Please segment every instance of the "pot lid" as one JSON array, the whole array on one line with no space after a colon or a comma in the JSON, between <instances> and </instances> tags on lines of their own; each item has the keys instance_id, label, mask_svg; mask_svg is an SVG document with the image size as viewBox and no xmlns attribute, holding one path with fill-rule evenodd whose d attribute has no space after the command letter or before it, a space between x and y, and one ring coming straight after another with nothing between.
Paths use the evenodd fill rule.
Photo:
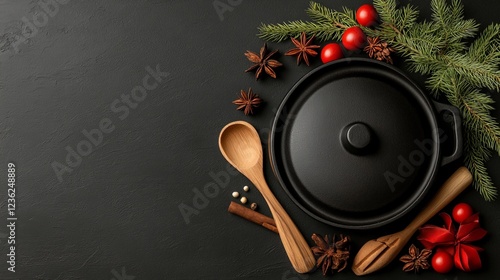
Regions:
<instances>
[{"instance_id":1,"label":"pot lid","mask_svg":"<svg viewBox=\"0 0 500 280\"><path fill-rule=\"evenodd\" d=\"M394 67L366 59L345 59L316 68L300 80L289 92L279 108L273 127L270 149L274 169L285 190L301 208L313 216L330 224L348 227L369 227L389 222L408 211L424 193L433 178L439 162L439 151L437 125L432 105L415 84Z\"/></svg>"}]
</instances>

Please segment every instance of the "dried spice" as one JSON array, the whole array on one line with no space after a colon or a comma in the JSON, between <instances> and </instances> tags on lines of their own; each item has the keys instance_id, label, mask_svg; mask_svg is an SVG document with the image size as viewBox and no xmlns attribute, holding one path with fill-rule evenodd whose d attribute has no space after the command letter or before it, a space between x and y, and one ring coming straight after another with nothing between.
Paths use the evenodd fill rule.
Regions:
<instances>
[{"instance_id":1,"label":"dried spice","mask_svg":"<svg viewBox=\"0 0 500 280\"><path fill-rule=\"evenodd\" d=\"M238 105L237 110L243 110L245 115L253 114L253 108L257 107L262 103L262 99L256 94L254 94L251 88L249 88L248 93L243 90L241 90L240 95L240 97L232 102L232 103Z\"/></svg>"},{"instance_id":2,"label":"dried spice","mask_svg":"<svg viewBox=\"0 0 500 280\"><path fill-rule=\"evenodd\" d=\"M311 237L317 246L312 247L311 249L317 259L317 267L322 267L323 275L326 275L330 270L333 274L335 271L339 272L343 270L347 267L347 263L350 255L350 237L348 236L340 235L338 241L335 235L332 237L331 244L328 235L322 237L314 233Z\"/></svg>"},{"instance_id":3,"label":"dried spice","mask_svg":"<svg viewBox=\"0 0 500 280\"><path fill-rule=\"evenodd\" d=\"M446 213L441 213L440 216L443 220L445 224L442 228L434 225L425 225L419 229L420 234L417 238L423 245L425 248L432 249L436 247L437 252L441 250L445 251L454 257L454 262L456 267L464 271L471 271L480 269L482 264L479 252L483 250L482 248L475 246L469 243L482 239L488 232L479 226L479 214L477 213L464 220L459 226L458 230L456 230L451 217Z\"/></svg>"},{"instance_id":4,"label":"dried spice","mask_svg":"<svg viewBox=\"0 0 500 280\"><path fill-rule=\"evenodd\" d=\"M270 217L264 215L256 211L251 210L244 206L233 201L231 201L228 210L231 213L239 216L247 220L260 225L265 228L274 232L278 234L279 233L274 220Z\"/></svg>"},{"instance_id":5,"label":"dried spice","mask_svg":"<svg viewBox=\"0 0 500 280\"><path fill-rule=\"evenodd\" d=\"M369 45L365 46L364 51L368 54L370 58L373 58L379 61L385 61L391 64L393 64L393 59L392 61L391 55L395 50L391 47L389 46L387 42L381 41L380 38L376 37L368 37L367 40L368 44Z\"/></svg>"},{"instance_id":6,"label":"dried spice","mask_svg":"<svg viewBox=\"0 0 500 280\"><path fill-rule=\"evenodd\" d=\"M256 69L255 76L257 80L262 74L264 72L273 78L276 78L276 72L272 69L283 65L278 61L270 58L279 51L277 50L273 51L267 54L267 44L263 44L265 45L260 49L260 53L258 54L247 50L245 54L249 61L255 64L253 65L244 72L249 72Z\"/></svg>"},{"instance_id":7,"label":"dried spice","mask_svg":"<svg viewBox=\"0 0 500 280\"><path fill-rule=\"evenodd\" d=\"M423 249L420 251L416 246L412 244L409 248L409 254L401 257L399 260L406 264L403 267L403 271L408 272L412 271L419 272L420 269L428 269L430 266L428 259L431 255L432 251L428 249Z\"/></svg>"},{"instance_id":8,"label":"dried spice","mask_svg":"<svg viewBox=\"0 0 500 280\"><path fill-rule=\"evenodd\" d=\"M313 49L321 48L320 47L319 45L311 45L311 44L315 37L311 36L308 40L305 32L302 32L301 36L300 37L300 41L292 37L291 36L291 40L296 47L296 48L291 49L285 53L285 55L290 56L298 55L297 56L297 65L299 65L302 59L306 64L308 67L309 65L309 56L315 57L318 53Z\"/></svg>"},{"instance_id":9,"label":"dried spice","mask_svg":"<svg viewBox=\"0 0 500 280\"><path fill-rule=\"evenodd\" d=\"M253 203L250 205L250 209L256 211L258 207L257 203L253 202L255 203Z\"/></svg>"}]
</instances>

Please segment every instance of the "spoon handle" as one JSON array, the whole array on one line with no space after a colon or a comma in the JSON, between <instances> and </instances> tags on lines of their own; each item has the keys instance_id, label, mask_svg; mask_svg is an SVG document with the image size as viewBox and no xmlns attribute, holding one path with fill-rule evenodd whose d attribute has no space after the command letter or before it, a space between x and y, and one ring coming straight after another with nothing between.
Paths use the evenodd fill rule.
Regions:
<instances>
[{"instance_id":1,"label":"spoon handle","mask_svg":"<svg viewBox=\"0 0 500 280\"><path fill-rule=\"evenodd\" d=\"M270 209L278 230L283 245L292 265L297 272L302 273L306 273L312 270L316 263L314 256L308 244L290 217L273 194L267 184L263 176L262 171L258 172L253 172L253 176L247 176L257 188L259 190L266 201Z\"/></svg>"},{"instance_id":2,"label":"spoon handle","mask_svg":"<svg viewBox=\"0 0 500 280\"><path fill-rule=\"evenodd\" d=\"M464 167L460 167L451 175L437 192L434 197L412 222L406 227L404 231L414 232L420 227L427 221L435 215L447 205L463 191L472 183L472 176L469 170Z\"/></svg>"}]
</instances>

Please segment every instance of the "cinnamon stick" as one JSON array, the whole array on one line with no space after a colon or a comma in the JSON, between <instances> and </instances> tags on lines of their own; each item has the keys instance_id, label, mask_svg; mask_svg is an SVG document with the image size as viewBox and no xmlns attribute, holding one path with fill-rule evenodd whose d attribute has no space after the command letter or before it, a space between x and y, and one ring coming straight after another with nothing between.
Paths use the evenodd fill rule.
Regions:
<instances>
[{"instance_id":1,"label":"cinnamon stick","mask_svg":"<svg viewBox=\"0 0 500 280\"><path fill-rule=\"evenodd\" d=\"M228 211L233 214L237 215L250 221L260 225L276 233L278 233L275 223L273 219L239 204L232 201L229 206Z\"/></svg>"}]
</instances>

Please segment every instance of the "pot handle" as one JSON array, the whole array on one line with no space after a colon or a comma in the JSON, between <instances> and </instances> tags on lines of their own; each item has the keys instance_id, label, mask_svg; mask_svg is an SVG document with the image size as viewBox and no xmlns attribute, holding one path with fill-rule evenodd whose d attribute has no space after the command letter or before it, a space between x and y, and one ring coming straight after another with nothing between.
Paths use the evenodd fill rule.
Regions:
<instances>
[{"instance_id":1,"label":"pot handle","mask_svg":"<svg viewBox=\"0 0 500 280\"><path fill-rule=\"evenodd\" d=\"M453 123L452 127L454 139L454 149L451 155L447 156L443 156L441 163L441 166L447 165L447 164L456 160L462 156L463 143L462 134L462 124L459 110L454 106L437 102L433 102L438 113L446 111L451 114L442 118L447 123Z\"/></svg>"}]
</instances>

